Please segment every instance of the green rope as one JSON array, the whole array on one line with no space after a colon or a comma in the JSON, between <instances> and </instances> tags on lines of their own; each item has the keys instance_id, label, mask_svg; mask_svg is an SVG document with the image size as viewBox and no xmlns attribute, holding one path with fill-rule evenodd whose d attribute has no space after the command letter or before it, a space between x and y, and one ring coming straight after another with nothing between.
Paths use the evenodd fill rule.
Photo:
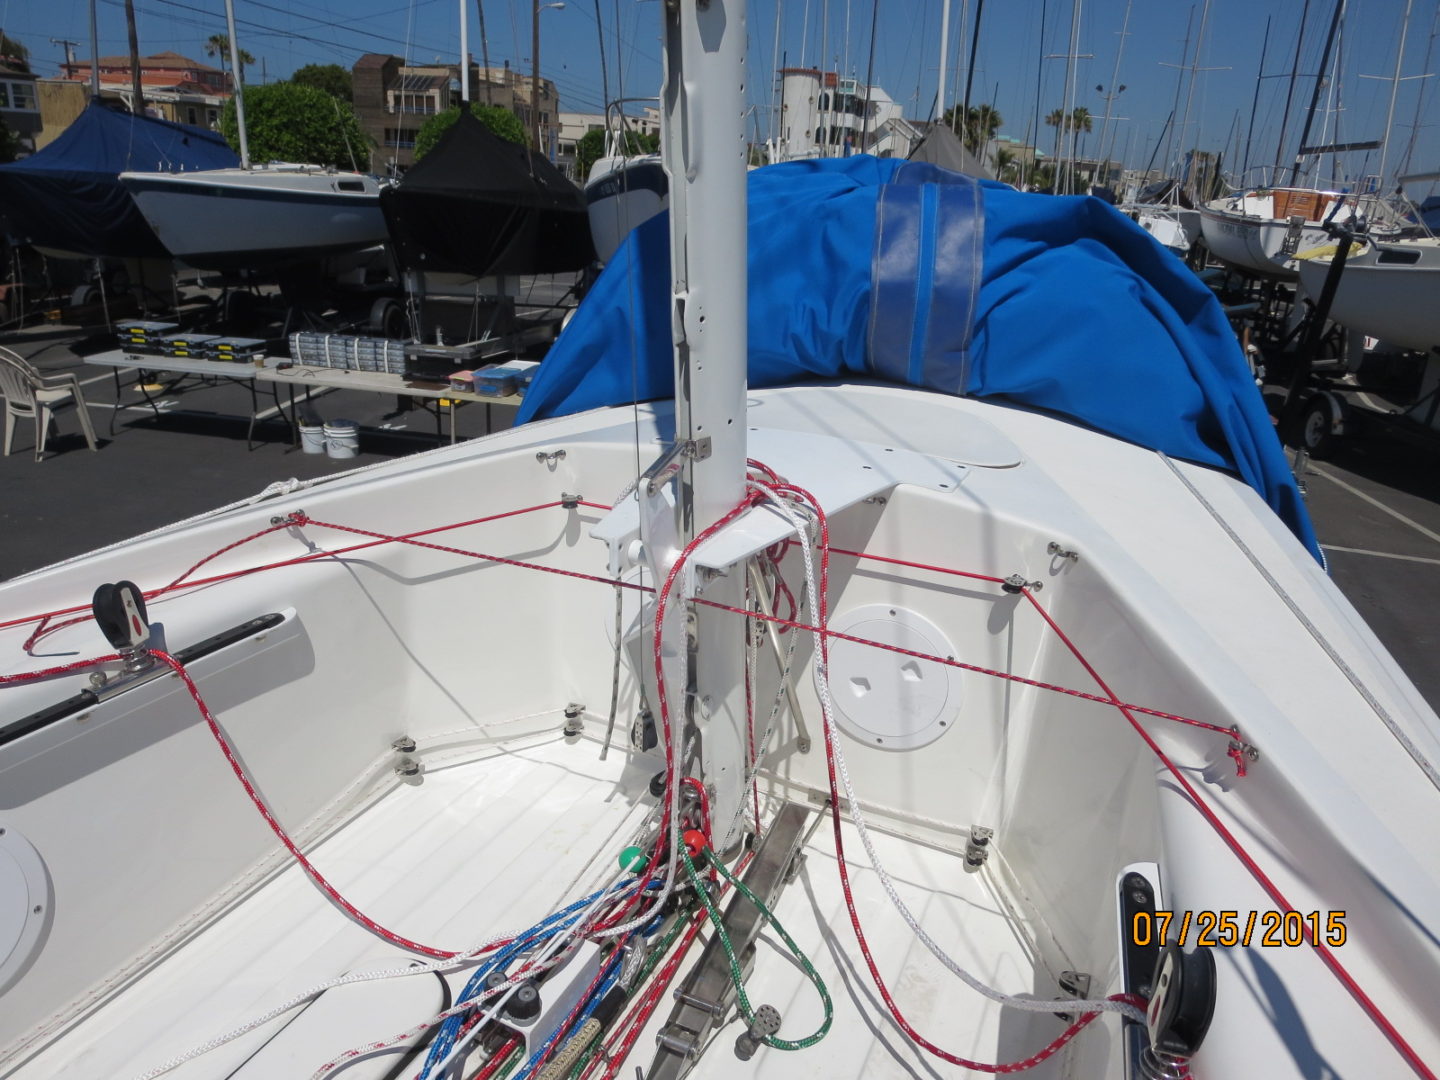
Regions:
<instances>
[{"instance_id":1,"label":"green rope","mask_svg":"<svg viewBox=\"0 0 1440 1080\"><path fill-rule=\"evenodd\" d=\"M509 1059L493 1080L504 1080L524 1061L526 1056L524 1052L525 1048L524 1043L516 1045L509 1055Z\"/></svg>"},{"instance_id":2,"label":"green rope","mask_svg":"<svg viewBox=\"0 0 1440 1080\"><path fill-rule=\"evenodd\" d=\"M815 968L773 914L747 886L728 871L708 846L704 851L709 864L755 906L784 942L820 995L825 1013L823 1022L813 1034L797 1040L786 1040L768 1034L761 1039L767 1046L779 1050L800 1050L815 1045L829 1032L833 1018L833 1004L827 989ZM721 917L697 873L688 853L682 846L681 855L691 883L703 903L729 961L732 980L736 989L738 1006L747 1026L753 1026L755 1017L745 990L739 963Z\"/></svg>"},{"instance_id":3,"label":"green rope","mask_svg":"<svg viewBox=\"0 0 1440 1080\"><path fill-rule=\"evenodd\" d=\"M639 972L632 981L631 998L643 986L690 920L691 911L688 906L681 909L674 923L660 940L650 951ZM573 1080L581 1075L601 1052L605 1032L595 1040L569 1072L568 1077Z\"/></svg>"}]
</instances>

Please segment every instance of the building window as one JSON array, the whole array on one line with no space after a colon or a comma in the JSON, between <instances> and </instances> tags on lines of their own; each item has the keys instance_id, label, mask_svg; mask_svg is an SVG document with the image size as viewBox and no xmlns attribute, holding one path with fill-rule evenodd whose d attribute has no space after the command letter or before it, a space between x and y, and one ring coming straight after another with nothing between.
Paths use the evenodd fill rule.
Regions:
<instances>
[{"instance_id":1,"label":"building window","mask_svg":"<svg viewBox=\"0 0 1440 1080\"><path fill-rule=\"evenodd\" d=\"M198 125L198 116L196 108L192 106L186 106L186 122L191 125Z\"/></svg>"},{"instance_id":2,"label":"building window","mask_svg":"<svg viewBox=\"0 0 1440 1080\"><path fill-rule=\"evenodd\" d=\"M9 85L0 81L0 108L10 108L9 91Z\"/></svg>"},{"instance_id":3,"label":"building window","mask_svg":"<svg viewBox=\"0 0 1440 1080\"><path fill-rule=\"evenodd\" d=\"M14 83L12 87L14 104L14 108L32 110L37 109L36 97L33 85L26 83Z\"/></svg>"},{"instance_id":4,"label":"building window","mask_svg":"<svg viewBox=\"0 0 1440 1080\"><path fill-rule=\"evenodd\" d=\"M403 129L387 129L385 131L385 144L387 148L396 149L413 149L415 142L415 131Z\"/></svg>"},{"instance_id":5,"label":"building window","mask_svg":"<svg viewBox=\"0 0 1440 1080\"><path fill-rule=\"evenodd\" d=\"M392 97L392 111L414 114L435 114L438 110L437 96L427 93L394 93Z\"/></svg>"},{"instance_id":6,"label":"building window","mask_svg":"<svg viewBox=\"0 0 1440 1080\"><path fill-rule=\"evenodd\" d=\"M206 112L208 125L212 128L215 128L218 123L219 113L217 109L210 108Z\"/></svg>"}]
</instances>

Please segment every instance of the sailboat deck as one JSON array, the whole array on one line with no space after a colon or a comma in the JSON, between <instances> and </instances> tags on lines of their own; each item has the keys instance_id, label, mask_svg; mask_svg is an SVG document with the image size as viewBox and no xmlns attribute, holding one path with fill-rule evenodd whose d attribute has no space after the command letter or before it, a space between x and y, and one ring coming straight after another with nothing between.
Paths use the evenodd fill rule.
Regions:
<instances>
[{"instance_id":1,"label":"sailboat deck","mask_svg":"<svg viewBox=\"0 0 1440 1080\"><path fill-rule=\"evenodd\" d=\"M443 948L461 949L527 926L597 886L613 873L616 858L654 805L646 790L650 775L615 751L601 762L596 741L547 735L493 747L481 759L429 768L420 782L400 782L309 852L318 868L360 909L395 931ZM404 954L368 934L329 904L296 865L290 864L21 1066L14 1076L102 1075L131 1078L274 1007L304 989L353 970L392 968L404 963ZM828 822L811 834L804 868L783 894L776 914L814 963L836 1001L836 1023L825 1041L801 1054L762 1051L749 1065L754 1075L887 1077L936 1075L893 1026L861 965L841 894ZM1031 961L979 875L964 874L958 855L878 834L874 836L901 894L930 931L984 980L1011 993L1032 989ZM1004 1046L997 1009L961 990L894 914L848 823L847 840L856 898L875 956L912 1022L954 1051L985 1058L1025 1048ZM821 1011L814 992L773 934L763 935L748 988L753 1002L774 1004L783 1014L782 1036L800 1037L815 1028ZM172 1071L174 1077L249 1077L246 1062L299 1014L298 1009ZM370 991L380 1019L361 1038L386 1039L423 1018L434 1007L413 986L413 977ZM339 1043L324 1040L325 1028L311 1024L301 1077L356 1042L354 1024ZM728 1046L742 1029L732 1016L718 1051L701 1059L697 1075L723 1076L736 1067ZM648 1066L655 1031L670 1012L667 994L630 1060ZM697 941L680 970L682 975L701 951ZM464 971L448 976L454 989L469 975ZM244 798L237 787L215 798ZM393 1056L376 1075L388 1075ZM372 1075L361 1068L340 1075Z\"/></svg>"}]
</instances>

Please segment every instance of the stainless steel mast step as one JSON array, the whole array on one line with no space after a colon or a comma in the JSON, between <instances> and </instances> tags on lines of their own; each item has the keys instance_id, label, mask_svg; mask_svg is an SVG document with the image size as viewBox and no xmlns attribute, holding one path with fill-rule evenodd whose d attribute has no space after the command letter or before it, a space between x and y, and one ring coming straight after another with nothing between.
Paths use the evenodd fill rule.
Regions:
<instances>
[{"instance_id":1,"label":"stainless steel mast step","mask_svg":"<svg viewBox=\"0 0 1440 1080\"><path fill-rule=\"evenodd\" d=\"M677 1001L659 1037L659 1046L645 1080L678 1080L686 1074L714 1028L722 1021L735 995L729 962L717 935L712 937L675 994ZM789 870L800 852L809 809L794 802L782 807L769 831L765 834L743 882L768 908L772 909L789 877ZM737 893L731 898L722 919L743 971L753 963L754 943L763 926L763 915L750 901Z\"/></svg>"}]
</instances>

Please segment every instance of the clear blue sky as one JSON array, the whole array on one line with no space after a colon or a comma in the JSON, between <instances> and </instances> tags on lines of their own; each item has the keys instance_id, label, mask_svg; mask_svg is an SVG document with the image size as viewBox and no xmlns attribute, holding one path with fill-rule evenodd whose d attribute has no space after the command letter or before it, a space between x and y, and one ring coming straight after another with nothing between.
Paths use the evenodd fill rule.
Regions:
<instances>
[{"instance_id":1,"label":"clear blue sky","mask_svg":"<svg viewBox=\"0 0 1440 1080\"><path fill-rule=\"evenodd\" d=\"M452 59L458 51L458 0L236 0L240 42L275 80L306 63L350 64L366 51L393 52L419 62ZM1286 75L1294 56L1303 0L1212 0L1198 63L1208 69L1196 76L1189 127L1175 139L1227 153L1227 164L1244 152L1266 20L1271 22L1266 74ZM1033 128L1037 94L1042 115L1063 103L1065 60L1040 57L1068 52L1072 5L1064 0L989 0L982 30L971 101L993 101L1004 118L1002 134L1024 140ZM1134 0L1117 82L1127 87L1113 102L1114 155L1143 166L1162 140L1166 119L1176 101L1176 71L1190 18L1193 53L1204 0ZM871 4L863 0L750 0L752 95L762 127L768 110L779 11L779 47L790 65L824 63L864 79L868 63ZM1359 76L1392 74L1406 0L1351 0L1339 45L1341 74L1325 140L1355 141L1382 137L1391 84ZM907 115L928 116L937 86L941 0L883 0L875 43L875 82L905 104ZM564 9L542 11L542 70L557 81L565 110L597 111L602 97L595 0L567 0ZM611 96L655 94L660 80L658 0L597 0L605 31ZM1097 118L1084 150L1097 154L1106 102L1095 86L1110 88L1127 0L1084 0L1077 48L1076 100ZM80 41L77 56L89 54L87 0L0 0L0 29L28 46L40 74L54 74L64 54L51 37ZM222 0L135 0L142 53L171 49L201 59L206 38L225 29ZM1439 77L1401 83L1390 155L1392 172L1403 157L1418 108L1424 105L1410 171L1440 169L1440 84ZM531 0L483 0L491 61L529 68ZM1440 71L1440 41L1434 41L1440 9L1433 0L1414 3L1402 75ZM1281 77L1263 81L1251 142L1250 162L1273 162L1288 79ZM1317 67L1334 0L1311 0L1299 69L1312 74ZM125 51L122 0L99 0L100 49L107 55ZM950 72L960 74L969 39L961 14L973 15L974 3L952 0ZM1286 157L1293 153L1312 80L1297 81ZM1352 174L1376 169L1378 157L1357 154L1341 165ZM480 55L475 0L467 0L472 54ZM1053 131L1041 125L1041 147L1049 149ZM1321 141L1322 113L1311 141Z\"/></svg>"}]
</instances>

